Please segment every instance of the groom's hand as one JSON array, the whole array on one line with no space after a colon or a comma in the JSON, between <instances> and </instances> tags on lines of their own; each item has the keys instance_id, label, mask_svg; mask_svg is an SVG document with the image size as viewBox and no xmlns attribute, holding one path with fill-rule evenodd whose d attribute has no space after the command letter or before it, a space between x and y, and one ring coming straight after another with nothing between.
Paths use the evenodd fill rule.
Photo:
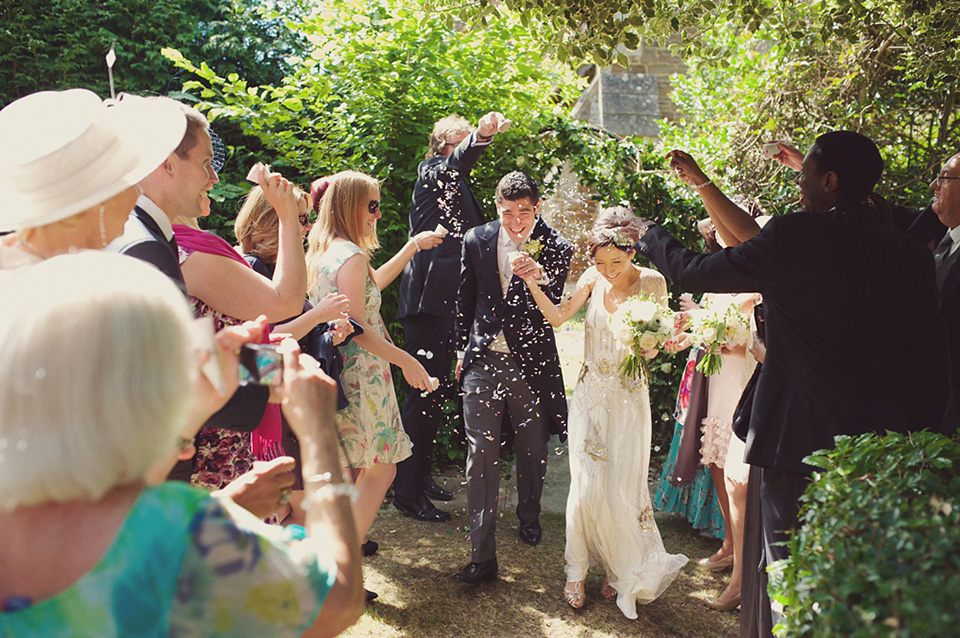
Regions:
<instances>
[{"instance_id":1,"label":"groom's hand","mask_svg":"<svg viewBox=\"0 0 960 638\"><path fill-rule=\"evenodd\" d=\"M457 382L460 382L463 362L463 358L458 357L456 362L455 371L455 378Z\"/></svg>"},{"instance_id":2,"label":"groom's hand","mask_svg":"<svg viewBox=\"0 0 960 638\"><path fill-rule=\"evenodd\" d=\"M541 272L540 267L529 254L518 251L512 258L510 264L513 273L522 279L539 279Z\"/></svg>"}]
</instances>

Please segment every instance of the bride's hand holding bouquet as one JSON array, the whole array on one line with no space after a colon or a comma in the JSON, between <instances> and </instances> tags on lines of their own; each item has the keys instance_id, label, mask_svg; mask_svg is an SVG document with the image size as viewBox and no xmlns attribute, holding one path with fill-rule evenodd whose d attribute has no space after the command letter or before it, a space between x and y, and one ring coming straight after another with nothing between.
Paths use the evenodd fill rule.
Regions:
<instances>
[{"instance_id":1,"label":"bride's hand holding bouquet","mask_svg":"<svg viewBox=\"0 0 960 638\"><path fill-rule=\"evenodd\" d=\"M674 316L672 311L657 302L647 294L640 294L625 300L610 317L610 326L616 339L629 350L619 367L620 373L627 377L644 381L649 375L648 359L654 358L674 336Z\"/></svg>"}]
</instances>

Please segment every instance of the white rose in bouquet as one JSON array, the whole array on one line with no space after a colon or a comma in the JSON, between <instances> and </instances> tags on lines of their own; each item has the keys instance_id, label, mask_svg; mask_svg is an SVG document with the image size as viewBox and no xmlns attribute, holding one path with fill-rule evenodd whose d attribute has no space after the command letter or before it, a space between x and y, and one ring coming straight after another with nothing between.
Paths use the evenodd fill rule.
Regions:
<instances>
[{"instance_id":1,"label":"white rose in bouquet","mask_svg":"<svg viewBox=\"0 0 960 638\"><path fill-rule=\"evenodd\" d=\"M658 333L650 332L644 332L639 339L638 344L641 349L648 351L657 349L661 343L658 336Z\"/></svg>"},{"instance_id":2,"label":"white rose in bouquet","mask_svg":"<svg viewBox=\"0 0 960 638\"><path fill-rule=\"evenodd\" d=\"M629 309L630 318L635 322L645 324L650 323L658 314L659 305L653 301L645 300L639 300L632 303Z\"/></svg>"},{"instance_id":3,"label":"white rose in bouquet","mask_svg":"<svg viewBox=\"0 0 960 638\"><path fill-rule=\"evenodd\" d=\"M611 330L614 336L628 351L619 367L621 374L640 380L644 380L650 375L646 358L642 356L640 351L659 351L663 344L672 337L673 313L645 294L626 299L611 316L609 320Z\"/></svg>"}]
</instances>

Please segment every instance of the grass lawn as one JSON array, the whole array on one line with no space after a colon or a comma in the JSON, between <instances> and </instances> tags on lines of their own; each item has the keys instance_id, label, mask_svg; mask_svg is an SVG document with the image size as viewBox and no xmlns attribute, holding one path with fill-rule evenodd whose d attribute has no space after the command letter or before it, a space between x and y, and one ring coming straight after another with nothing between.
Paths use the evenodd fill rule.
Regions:
<instances>
[{"instance_id":1,"label":"grass lawn","mask_svg":"<svg viewBox=\"0 0 960 638\"><path fill-rule=\"evenodd\" d=\"M638 636L643 637L735 637L739 630L739 613L710 611L701 601L708 596L715 596L722 590L729 573L716 576L690 562L660 599L638 608L638 620L626 619L613 602L599 597L602 570L595 566L587 580L587 603L581 611L572 610L560 597L564 581L564 521L561 513L545 513L540 516L545 538L536 548L519 541L516 517L506 513L499 522L497 534L500 575L495 583L471 587L454 582L451 576L470 560L464 506L449 508L454 517L447 523L422 523L401 515L391 506L385 504L369 535L380 543L380 553L363 561L367 588L380 593L355 626L342 635L351 637L482 638L504 637L529 638ZM694 558L710 555L718 546L717 541L701 537L683 520L658 514L657 519L667 550Z\"/></svg>"}]
</instances>

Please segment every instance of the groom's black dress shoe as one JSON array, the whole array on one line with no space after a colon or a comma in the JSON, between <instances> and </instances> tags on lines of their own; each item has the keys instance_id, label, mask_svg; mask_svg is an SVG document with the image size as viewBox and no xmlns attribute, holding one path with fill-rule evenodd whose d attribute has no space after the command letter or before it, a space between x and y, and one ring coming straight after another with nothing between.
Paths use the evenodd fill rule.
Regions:
<instances>
[{"instance_id":1,"label":"groom's black dress shoe","mask_svg":"<svg viewBox=\"0 0 960 638\"><path fill-rule=\"evenodd\" d=\"M520 529L520 536L523 541L530 545L536 546L542 538L542 530L539 523L529 523L527 524L523 524Z\"/></svg>"},{"instance_id":2,"label":"groom's black dress shoe","mask_svg":"<svg viewBox=\"0 0 960 638\"><path fill-rule=\"evenodd\" d=\"M474 585L484 582L490 582L495 580L497 576L498 570L497 560L495 558L490 560L478 562L471 562L459 572L453 576L454 580L462 583Z\"/></svg>"},{"instance_id":3,"label":"groom's black dress shoe","mask_svg":"<svg viewBox=\"0 0 960 638\"><path fill-rule=\"evenodd\" d=\"M428 476L425 482L425 494L427 497L442 501L451 501L453 497L452 493L438 485L433 478Z\"/></svg>"},{"instance_id":4,"label":"groom's black dress shoe","mask_svg":"<svg viewBox=\"0 0 960 638\"><path fill-rule=\"evenodd\" d=\"M449 520L451 516L449 512L446 512L436 509L432 503L424 496L411 500L395 495L393 502L394 507L403 513L412 517L420 521L441 522Z\"/></svg>"}]
</instances>

